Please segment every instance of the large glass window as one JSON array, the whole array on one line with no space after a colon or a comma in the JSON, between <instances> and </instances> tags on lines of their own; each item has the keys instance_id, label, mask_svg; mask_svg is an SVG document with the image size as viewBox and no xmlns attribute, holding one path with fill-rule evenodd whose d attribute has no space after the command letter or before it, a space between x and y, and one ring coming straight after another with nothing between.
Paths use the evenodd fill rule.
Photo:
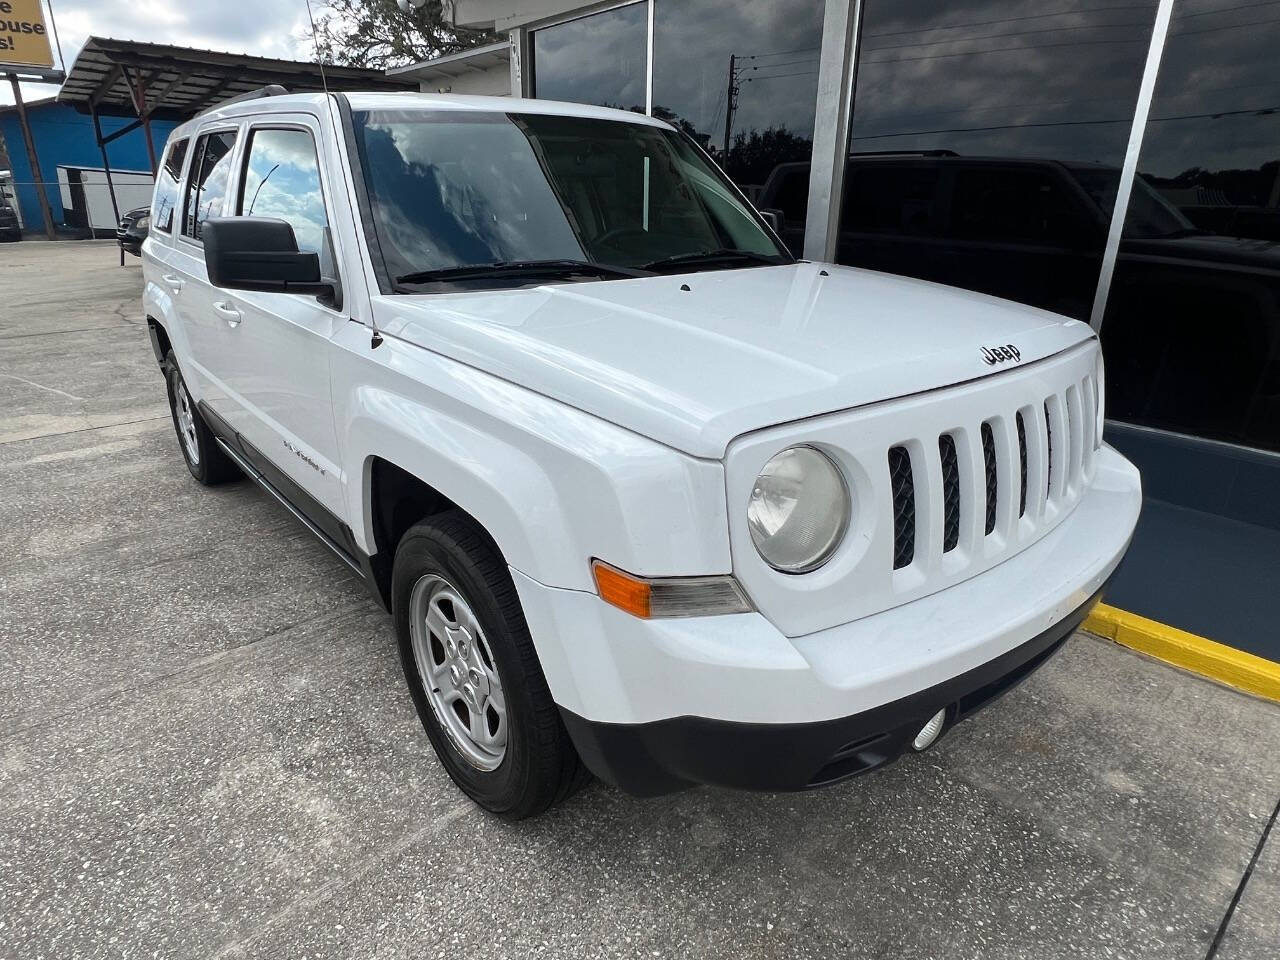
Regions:
<instances>
[{"instance_id":1,"label":"large glass window","mask_svg":"<svg viewBox=\"0 0 1280 960\"><path fill-rule=\"evenodd\" d=\"M211 216L221 216L231 173L231 159L236 137L236 131L223 131L202 136L197 142L187 183L183 234L195 240L200 241L202 224Z\"/></svg>"},{"instance_id":2,"label":"large glass window","mask_svg":"<svg viewBox=\"0 0 1280 960\"><path fill-rule=\"evenodd\" d=\"M321 186L315 145L310 132L298 129L258 128L250 132L238 208L239 215L281 218L292 225L299 250L320 253L324 246L327 220Z\"/></svg>"},{"instance_id":3,"label":"large glass window","mask_svg":"<svg viewBox=\"0 0 1280 960\"><path fill-rule=\"evenodd\" d=\"M170 142L154 189L151 220L151 229L166 233L171 232L174 211L177 201L183 163L186 155L188 140L184 138Z\"/></svg>"},{"instance_id":4,"label":"large glass window","mask_svg":"<svg viewBox=\"0 0 1280 960\"><path fill-rule=\"evenodd\" d=\"M1125 224L1101 335L1108 366L1108 415L1113 419L1280 452L1280 75L1276 68L1280 37L1280 16L1272 5L1236 0L1181 0L1175 3Z\"/></svg>"},{"instance_id":5,"label":"large glass window","mask_svg":"<svg viewBox=\"0 0 1280 960\"><path fill-rule=\"evenodd\" d=\"M532 31L530 42L533 96L543 99L588 103L643 112L646 107L647 3L638 2Z\"/></svg>"},{"instance_id":6,"label":"large glass window","mask_svg":"<svg viewBox=\"0 0 1280 960\"><path fill-rule=\"evenodd\" d=\"M1154 21L1155 0L1100 5L1096 0L1065 0L1046 12L1041 4L1011 0L962 0L942 5L930 0L865 0L837 260L978 290L1086 319L1094 297L1114 194L1084 181L1119 176Z\"/></svg>"},{"instance_id":7,"label":"large glass window","mask_svg":"<svg viewBox=\"0 0 1280 960\"><path fill-rule=\"evenodd\" d=\"M493 114L410 110L355 113L354 123L380 247L390 275L412 285L456 281L459 267L528 269L527 261L583 261L641 270L721 268L787 260L750 211L735 198L731 188L687 139L653 124L534 114ZM501 278L499 270L467 270L467 283ZM520 279L507 272L501 280Z\"/></svg>"},{"instance_id":8,"label":"large glass window","mask_svg":"<svg viewBox=\"0 0 1280 960\"><path fill-rule=\"evenodd\" d=\"M824 5L807 0L699 0L695 2L659 2L655 19L653 86L653 114L686 130L711 152L733 180L761 207L780 214L784 239L795 254L803 245Z\"/></svg>"}]
</instances>

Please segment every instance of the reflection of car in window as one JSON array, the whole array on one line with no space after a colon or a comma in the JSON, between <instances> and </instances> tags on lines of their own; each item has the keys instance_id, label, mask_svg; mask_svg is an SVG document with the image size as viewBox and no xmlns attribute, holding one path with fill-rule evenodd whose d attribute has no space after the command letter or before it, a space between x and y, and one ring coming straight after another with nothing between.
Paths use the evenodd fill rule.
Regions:
<instances>
[{"instance_id":1,"label":"reflection of car in window","mask_svg":"<svg viewBox=\"0 0 1280 960\"><path fill-rule=\"evenodd\" d=\"M1135 179L1108 303L1103 342L1113 374L1110 413L1121 420L1280 451L1280 243L1243 236L1216 234L1204 229L1140 176ZM1100 164L1012 158L959 156L949 151L853 156L847 162L838 261L975 290L1083 319L1090 315L1119 178L1117 168ZM759 207L778 207L783 197L807 195L809 164L793 163L776 167L761 193ZM788 217L782 232L789 245L802 243L802 231Z\"/></svg>"}]
</instances>

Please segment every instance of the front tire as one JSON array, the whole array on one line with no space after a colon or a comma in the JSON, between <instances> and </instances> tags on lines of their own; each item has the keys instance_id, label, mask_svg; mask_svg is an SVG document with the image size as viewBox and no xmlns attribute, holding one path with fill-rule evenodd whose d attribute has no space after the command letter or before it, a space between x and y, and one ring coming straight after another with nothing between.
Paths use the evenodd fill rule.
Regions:
<instances>
[{"instance_id":1,"label":"front tire","mask_svg":"<svg viewBox=\"0 0 1280 960\"><path fill-rule=\"evenodd\" d=\"M543 675L511 577L502 558L483 531L464 513L453 509L416 524L403 537L396 552L392 581L392 603L404 674L421 721L445 770L460 788L479 805L505 819L517 820L538 814L571 795L589 779L561 721Z\"/></svg>"},{"instance_id":2,"label":"front tire","mask_svg":"<svg viewBox=\"0 0 1280 960\"><path fill-rule=\"evenodd\" d=\"M166 378L171 415L182 455L191 475L203 485L215 485L240 478L242 474L238 467L216 442L187 388L172 351L166 354L163 367Z\"/></svg>"}]
</instances>

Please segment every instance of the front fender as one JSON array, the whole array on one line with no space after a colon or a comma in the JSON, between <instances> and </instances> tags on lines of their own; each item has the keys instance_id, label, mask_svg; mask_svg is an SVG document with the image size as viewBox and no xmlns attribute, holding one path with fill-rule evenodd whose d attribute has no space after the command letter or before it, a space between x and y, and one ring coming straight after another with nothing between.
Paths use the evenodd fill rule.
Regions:
<instances>
[{"instance_id":1,"label":"front fender","mask_svg":"<svg viewBox=\"0 0 1280 960\"><path fill-rule=\"evenodd\" d=\"M525 388L393 338L371 350L367 328L351 323L334 340L344 353L334 365L335 416L346 476L347 511L357 543L368 553L374 552L369 463L378 456L404 469L465 510L485 528L514 569L548 586L594 591L588 561L595 556L638 574L672 576L731 572L722 464L693 458Z\"/></svg>"}]
</instances>

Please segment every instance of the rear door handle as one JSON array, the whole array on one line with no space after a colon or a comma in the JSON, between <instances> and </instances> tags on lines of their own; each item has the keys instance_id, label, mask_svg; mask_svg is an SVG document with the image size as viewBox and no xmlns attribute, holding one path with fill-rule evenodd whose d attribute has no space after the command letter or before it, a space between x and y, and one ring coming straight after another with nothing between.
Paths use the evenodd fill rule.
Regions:
<instances>
[{"instance_id":1,"label":"rear door handle","mask_svg":"<svg viewBox=\"0 0 1280 960\"><path fill-rule=\"evenodd\" d=\"M237 326L242 320L242 314L237 308L228 302L224 301L218 301L213 303L214 310L233 327Z\"/></svg>"},{"instance_id":2,"label":"rear door handle","mask_svg":"<svg viewBox=\"0 0 1280 960\"><path fill-rule=\"evenodd\" d=\"M162 276L163 282L171 288L175 293L180 291L184 284L183 279L174 274L166 274Z\"/></svg>"}]
</instances>

